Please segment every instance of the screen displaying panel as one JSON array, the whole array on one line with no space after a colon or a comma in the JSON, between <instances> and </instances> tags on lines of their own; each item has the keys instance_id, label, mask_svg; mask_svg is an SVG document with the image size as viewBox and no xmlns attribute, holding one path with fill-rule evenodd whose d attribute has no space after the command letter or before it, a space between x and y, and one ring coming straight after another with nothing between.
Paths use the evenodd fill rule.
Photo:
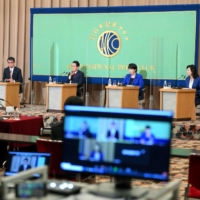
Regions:
<instances>
[{"instance_id":1,"label":"screen displaying panel","mask_svg":"<svg viewBox=\"0 0 200 200\"><path fill-rule=\"evenodd\" d=\"M50 161L50 158L51 154L47 153L42 153L26 152L22 152L10 151L8 154L8 158L7 165L5 173L5 176L9 176L17 174L19 172L24 171L29 169L38 167L46 165L49 165ZM37 174L36 176L38 176Z\"/></svg>"},{"instance_id":2,"label":"screen displaying panel","mask_svg":"<svg viewBox=\"0 0 200 200\"><path fill-rule=\"evenodd\" d=\"M88 107L83 107L65 106L66 115L64 121L64 142L63 157L61 167L64 170L79 172L86 172L100 174L106 174L118 176L124 176L149 179L168 180L170 143L171 139L171 127L172 113L164 111L150 111L127 109L96 108Z\"/></svg>"}]
</instances>

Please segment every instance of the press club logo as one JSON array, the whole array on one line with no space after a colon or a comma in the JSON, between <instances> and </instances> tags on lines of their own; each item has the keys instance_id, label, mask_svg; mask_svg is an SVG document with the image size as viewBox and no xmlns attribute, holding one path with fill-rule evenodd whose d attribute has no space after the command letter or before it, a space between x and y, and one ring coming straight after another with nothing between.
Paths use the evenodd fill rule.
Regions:
<instances>
[{"instance_id":1,"label":"press club logo","mask_svg":"<svg viewBox=\"0 0 200 200\"><path fill-rule=\"evenodd\" d=\"M120 51L122 44L122 39L127 40L129 40L128 36L126 34L126 30L124 30L122 26L118 26L116 22L110 23L112 22L106 22L105 24L101 24L97 27L99 28L94 28L92 34L90 34L90 39L95 41L96 40L98 41L96 42L97 48L100 54L106 57L112 57L118 54ZM121 38L120 36L121 33ZM99 34L100 32L100 36Z\"/></svg>"}]
</instances>

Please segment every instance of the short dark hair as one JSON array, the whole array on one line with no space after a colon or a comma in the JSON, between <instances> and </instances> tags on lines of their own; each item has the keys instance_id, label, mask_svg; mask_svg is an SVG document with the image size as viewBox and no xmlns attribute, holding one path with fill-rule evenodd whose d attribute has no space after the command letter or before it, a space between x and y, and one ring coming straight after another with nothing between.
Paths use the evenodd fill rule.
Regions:
<instances>
[{"instance_id":1,"label":"short dark hair","mask_svg":"<svg viewBox=\"0 0 200 200\"><path fill-rule=\"evenodd\" d=\"M185 68L188 69L189 67L192 73L193 78L195 78L199 77L198 73L197 72L196 66L192 64L190 65L189 65Z\"/></svg>"},{"instance_id":2,"label":"short dark hair","mask_svg":"<svg viewBox=\"0 0 200 200\"><path fill-rule=\"evenodd\" d=\"M81 64L77 61L73 61L72 63L75 63L78 68L80 65Z\"/></svg>"},{"instance_id":3,"label":"short dark hair","mask_svg":"<svg viewBox=\"0 0 200 200\"><path fill-rule=\"evenodd\" d=\"M130 63L128 67L128 69L134 69L137 73L137 65L133 63Z\"/></svg>"},{"instance_id":4,"label":"short dark hair","mask_svg":"<svg viewBox=\"0 0 200 200\"><path fill-rule=\"evenodd\" d=\"M9 60L15 62L15 58L13 57L8 57L7 62Z\"/></svg>"},{"instance_id":5,"label":"short dark hair","mask_svg":"<svg viewBox=\"0 0 200 200\"><path fill-rule=\"evenodd\" d=\"M26 160L28 163L28 158L24 158L24 162Z\"/></svg>"},{"instance_id":6,"label":"short dark hair","mask_svg":"<svg viewBox=\"0 0 200 200\"><path fill-rule=\"evenodd\" d=\"M64 104L65 105L76 105L83 106L84 104L83 100L79 97L75 96L71 96L67 98Z\"/></svg>"},{"instance_id":7,"label":"short dark hair","mask_svg":"<svg viewBox=\"0 0 200 200\"><path fill-rule=\"evenodd\" d=\"M147 125L145 128L148 129L152 128L151 127Z\"/></svg>"}]
</instances>

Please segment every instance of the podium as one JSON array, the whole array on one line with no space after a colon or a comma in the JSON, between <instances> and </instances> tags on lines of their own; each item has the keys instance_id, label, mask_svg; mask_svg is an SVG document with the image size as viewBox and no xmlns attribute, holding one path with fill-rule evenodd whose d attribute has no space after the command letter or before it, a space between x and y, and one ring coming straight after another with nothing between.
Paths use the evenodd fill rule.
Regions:
<instances>
[{"instance_id":1,"label":"podium","mask_svg":"<svg viewBox=\"0 0 200 200\"><path fill-rule=\"evenodd\" d=\"M162 88L161 90L160 88L160 110L169 110L173 111L174 115L174 119L179 120L196 120L195 98L196 89L183 88L185 89L166 89Z\"/></svg>"},{"instance_id":2,"label":"podium","mask_svg":"<svg viewBox=\"0 0 200 200\"><path fill-rule=\"evenodd\" d=\"M19 91L20 83L18 82L0 82L0 98L4 99L6 101L1 101L1 103L4 107L9 106L15 106L19 108Z\"/></svg>"},{"instance_id":3,"label":"podium","mask_svg":"<svg viewBox=\"0 0 200 200\"><path fill-rule=\"evenodd\" d=\"M59 112L64 110L64 104L66 99L71 96L76 96L77 90L77 84L46 84L46 90L47 88L46 96L47 94L46 103L46 110L51 112L52 111L57 111Z\"/></svg>"},{"instance_id":4,"label":"podium","mask_svg":"<svg viewBox=\"0 0 200 200\"><path fill-rule=\"evenodd\" d=\"M138 95L139 97L139 86L129 86L131 87L125 86L106 86L106 107L126 108L139 108Z\"/></svg>"}]
</instances>

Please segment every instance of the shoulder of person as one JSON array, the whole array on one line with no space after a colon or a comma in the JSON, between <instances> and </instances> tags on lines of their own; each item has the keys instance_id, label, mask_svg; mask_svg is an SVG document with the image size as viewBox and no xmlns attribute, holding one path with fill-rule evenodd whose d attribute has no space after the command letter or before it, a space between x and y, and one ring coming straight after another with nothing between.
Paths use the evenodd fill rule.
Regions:
<instances>
[{"instance_id":1,"label":"shoulder of person","mask_svg":"<svg viewBox=\"0 0 200 200\"><path fill-rule=\"evenodd\" d=\"M143 77L141 74L136 73L136 77L140 78L144 78Z\"/></svg>"},{"instance_id":2,"label":"shoulder of person","mask_svg":"<svg viewBox=\"0 0 200 200\"><path fill-rule=\"evenodd\" d=\"M190 78L188 75L185 80L188 81Z\"/></svg>"},{"instance_id":3,"label":"shoulder of person","mask_svg":"<svg viewBox=\"0 0 200 200\"><path fill-rule=\"evenodd\" d=\"M85 74L80 70L78 70L78 73L83 74Z\"/></svg>"},{"instance_id":4,"label":"shoulder of person","mask_svg":"<svg viewBox=\"0 0 200 200\"><path fill-rule=\"evenodd\" d=\"M14 69L16 69L21 71L21 69L19 67L15 66L14 65Z\"/></svg>"}]
</instances>

